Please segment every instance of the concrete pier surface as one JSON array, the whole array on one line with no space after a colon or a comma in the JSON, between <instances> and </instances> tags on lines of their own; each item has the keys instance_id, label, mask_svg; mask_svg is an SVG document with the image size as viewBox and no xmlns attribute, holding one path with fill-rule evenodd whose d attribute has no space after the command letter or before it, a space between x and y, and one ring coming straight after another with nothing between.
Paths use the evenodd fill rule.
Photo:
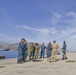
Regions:
<instances>
[{"instance_id":1,"label":"concrete pier surface","mask_svg":"<svg viewBox=\"0 0 76 75\"><path fill-rule=\"evenodd\" d=\"M0 60L0 75L76 75L76 62L66 62L66 60L60 60L61 59L61 55L59 55L58 58L59 60L57 62L48 62L46 58L42 59L38 59L41 60L41 61L36 62L26 60L28 61L22 64L17 64L17 59L12 59ZM67 60L76 60L76 53L68 53L67 55L69 59Z\"/></svg>"}]
</instances>

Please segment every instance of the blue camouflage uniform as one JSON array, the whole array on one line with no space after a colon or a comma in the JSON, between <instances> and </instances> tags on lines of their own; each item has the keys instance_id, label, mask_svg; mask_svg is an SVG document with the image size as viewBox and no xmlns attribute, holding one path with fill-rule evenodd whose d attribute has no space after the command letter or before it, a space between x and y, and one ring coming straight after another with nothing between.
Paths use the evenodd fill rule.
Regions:
<instances>
[{"instance_id":1,"label":"blue camouflage uniform","mask_svg":"<svg viewBox=\"0 0 76 75\"><path fill-rule=\"evenodd\" d=\"M65 55L63 55L62 54L62 59L66 59L68 57L66 57L66 49L67 45L65 44L64 43L62 48L63 50L62 49L63 54L65 54Z\"/></svg>"},{"instance_id":2,"label":"blue camouflage uniform","mask_svg":"<svg viewBox=\"0 0 76 75\"><path fill-rule=\"evenodd\" d=\"M45 47L46 49L45 45L42 45L41 48L41 59L43 55L43 59L45 55Z\"/></svg>"},{"instance_id":3,"label":"blue camouflage uniform","mask_svg":"<svg viewBox=\"0 0 76 75\"><path fill-rule=\"evenodd\" d=\"M47 58L51 57L52 53L52 48L49 44L47 47Z\"/></svg>"},{"instance_id":4,"label":"blue camouflage uniform","mask_svg":"<svg viewBox=\"0 0 76 75\"><path fill-rule=\"evenodd\" d=\"M24 61L25 54L25 50L26 46L22 41L19 43L18 50L18 61Z\"/></svg>"}]
</instances>

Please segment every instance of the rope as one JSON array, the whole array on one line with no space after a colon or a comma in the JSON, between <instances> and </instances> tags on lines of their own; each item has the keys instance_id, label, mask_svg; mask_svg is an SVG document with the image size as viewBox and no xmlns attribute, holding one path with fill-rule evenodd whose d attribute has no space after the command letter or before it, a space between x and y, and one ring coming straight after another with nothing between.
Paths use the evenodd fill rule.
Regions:
<instances>
[{"instance_id":1,"label":"rope","mask_svg":"<svg viewBox=\"0 0 76 75\"><path fill-rule=\"evenodd\" d=\"M59 52L66 57L68 57L68 59L72 60L76 60L75 59L67 56L60 50L62 49L58 49L58 53Z\"/></svg>"}]
</instances>

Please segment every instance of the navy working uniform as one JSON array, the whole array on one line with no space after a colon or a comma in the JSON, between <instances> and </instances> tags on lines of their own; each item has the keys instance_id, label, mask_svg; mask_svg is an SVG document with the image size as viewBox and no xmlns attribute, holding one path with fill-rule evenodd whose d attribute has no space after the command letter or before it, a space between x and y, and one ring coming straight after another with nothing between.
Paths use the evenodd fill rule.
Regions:
<instances>
[{"instance_id":1,"label":"navy working uniform","mask_svg":"<svg viewBox=\"0 0 76 75\"><path fill-rule=\"evenodd\" d=\"M62 59L67 59L66 54L66 49L67 45L65 44L63 44L62 51L64 55L62 55Z\"/></svg>"},{"instance_id":2,"label":"navy working uniform","mask_svg":"<svg viewBox=\"0 0 76 75\"><path fill-rule=\"evenodd\" d=\"M18 50L18 62L20 62L24 61L25 54L25 50L26 46L22 41L19 43Z\"/></svg>"},{"instance_id":3,"label":"navy working uniform","mask_svg":"<svg viewBox=\"0 0 76 75\"><path fill-rule=\"evenodd\" d=\"M47 58L51 57L52 55L52 48L49 44L47 47Z\"/></svg>"},{"instance_id":4,"label":"navy working uniform","mask_svg":"<svg viewBox=\"0 0 76 75\"><path fill-rule=\"evenodd\" d=\"M43 57L44 59L45 53L45 47L46 49L45 45L42 45L41 48L41 59Z\"/></svg>"}]
</instances>

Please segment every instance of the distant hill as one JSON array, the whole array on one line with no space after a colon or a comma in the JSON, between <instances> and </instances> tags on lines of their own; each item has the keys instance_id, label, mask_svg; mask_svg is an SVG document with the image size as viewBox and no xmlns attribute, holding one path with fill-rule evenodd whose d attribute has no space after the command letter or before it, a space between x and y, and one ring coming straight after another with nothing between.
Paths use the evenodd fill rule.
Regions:
<instances>
[{"instance_id":1,"label":"distant hill","mask_svg":"<svg viewBox=\"0 0 76 75\"><path fill-rule=\"evenodd\" d=\"M9 45L10 43L5 42L0 40L0 46Z\"/></svg>"},{"instance_id":2,"label":"distant hill","mask_svg":"<svg viewBox=\"0 0 76 75\"><path fill-rule=\"evenodd\" d=\"M11 44L0 46L0 49L8 49L13 50L17 50L18 46L19 43L13 43L15 44ZM28 47L29 47L31 43L32 42L28 43ZM34 44L35 44L35 43L34 42Z\"/></svg>"},{"instance_id":3,"label":"distant hill","mask_svg":"<svg viewBox=\"0 0 76 75\"><path fill-rule=\"evenodd\" d=\"M13 50L17 50L18 48L18 44L20 43L16 43L12 44L6 42L0 41L0 50L4 50L8 49ZM67 53L76 53L76 51L75 50L71 50L67 49ZM29 42L28 44L28 48L30 46L31 42ZM34 43L35 45L35 42ZM40 45L41 45L41 44L40 43Z\"/></svg>"},{"instance_id":4,"label":"distant hill","mask_svg":"<svg viewBox=\"0 0 76 75\"><path fill-rule=\"evenodd\" d=\"M16 50L17 50L18 46L18 43L13 43L15 44L10 44L6 46L4 46L4 49Z\"/></svg>"}]
</instances>

